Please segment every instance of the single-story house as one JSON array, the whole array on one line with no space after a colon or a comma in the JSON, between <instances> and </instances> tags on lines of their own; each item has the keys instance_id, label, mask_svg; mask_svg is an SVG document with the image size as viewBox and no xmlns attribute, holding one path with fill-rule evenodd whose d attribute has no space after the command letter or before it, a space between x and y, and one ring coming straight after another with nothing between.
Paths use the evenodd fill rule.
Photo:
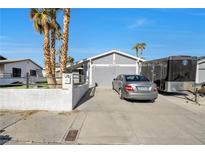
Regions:
<instances>
[{"instance_id":1,"label":"single-story house","mask_svg":"<svg viewBox=\"0 0 205 154\"><path fill-rule=\"evenodd\" d=\"M199 57L197 63L196 80L196 83L200 83L205 82L205 56L201 57Z\"/></svg>"},{"instance_id":2,"label":"single-story house","mask_svg":"<svg viewBox=\"0 0 205 154\"><path fill-rule=\"evenodd\" d=\"M80 70L80 74L84 76L85 80L89 82L89 85L93 85L93 84L97 83L98 86L105 87L111 87L112 80L118 76L120 74L140 74L140 68L141 64L144 60L142 59L118 50L112 50L80 61L72 66L68 67L68 69L71 73L72 70L76 70L78 69ZM83 69L79 69L80 68L84 68Z\"/></svg>"},{"instance_id":3,"label":"single-story house","mask_svg":"<svg viewBox=\"0 0 205 154\"><path fill-rule=\"evenodd\" d=\"M0 84L9 84L15 82L20 82L26 79L22 79L25 78L27 73L29 73L30 77L35 77L37 78L42 77L42 67L30 59L25 59L11 60L3 59L5 60L0 60Z\"/></svg>"}]
</instances>

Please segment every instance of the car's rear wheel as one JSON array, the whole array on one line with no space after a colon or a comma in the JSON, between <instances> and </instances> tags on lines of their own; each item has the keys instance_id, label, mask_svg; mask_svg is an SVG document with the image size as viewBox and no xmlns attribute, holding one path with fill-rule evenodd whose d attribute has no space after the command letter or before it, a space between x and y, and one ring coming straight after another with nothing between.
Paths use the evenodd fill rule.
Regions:
<instances>
[{"instance_id":1,"label":"car's rear wheel","mask_svg":"<svg viewBox=\"0 0 205 154\"><path fill-rule=\"evenodd\" d=\"M124 99L123 94L122 96L122 91L123 90L119 89L119 93L120 99Z\"/></svg>"}]
</instances>

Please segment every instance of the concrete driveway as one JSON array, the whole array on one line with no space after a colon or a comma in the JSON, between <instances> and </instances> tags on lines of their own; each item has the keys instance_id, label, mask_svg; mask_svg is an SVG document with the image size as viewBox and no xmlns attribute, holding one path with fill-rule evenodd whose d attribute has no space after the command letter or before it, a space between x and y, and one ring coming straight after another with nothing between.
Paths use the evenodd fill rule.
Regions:
<instances>
[{"instance_id":1,"label":"concrete driveway","mask_svg":"<svg viewBox=\"0 0 205 154\"><path fill-rule=\"evenodd\" d=\"M1 131L0 138L1 144L205 144L205 106L203 105L199 106L192 103L186 103L182 96L171 96L159 95L159 97L155 103L142 101L138 102L132 102L121 100L116 92L109 89L105 89L97 88L96 91L92 90L81 102L81 103L73 112L63 113L41 111L17 112L1 111L0 120ZM65 141L68 133L71 130L77 130L78 132L75 141Z\"/></svg>"}]
</instances>

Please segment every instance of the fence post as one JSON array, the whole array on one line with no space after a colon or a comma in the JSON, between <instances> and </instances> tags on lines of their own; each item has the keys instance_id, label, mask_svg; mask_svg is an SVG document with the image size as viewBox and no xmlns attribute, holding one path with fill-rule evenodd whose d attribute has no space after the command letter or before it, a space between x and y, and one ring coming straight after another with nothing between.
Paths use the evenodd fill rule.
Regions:
<instances>
[{"instance_id":1,"label":"fence post","mask_svg":"<svg viewBox=\"0 0 205 154\"><path fill-rule=\"evenodd\" d=\"M29 73L27 71L26 76L26 88L29 88Z\"/></svg>"}]
</instances>

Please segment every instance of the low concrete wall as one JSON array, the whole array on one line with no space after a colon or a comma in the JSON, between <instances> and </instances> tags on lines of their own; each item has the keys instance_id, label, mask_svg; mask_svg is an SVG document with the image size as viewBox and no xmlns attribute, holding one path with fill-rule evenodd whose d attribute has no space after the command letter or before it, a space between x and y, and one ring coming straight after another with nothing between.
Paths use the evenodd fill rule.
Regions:
<instances>
[{"instance_id":1,"label":"low concrete wall","mask_svg":"<svg viewBox=\"0 0 205 154\"><path fill-rule=\"evenodd\" d=\"M67 75L62 75L66 78L64 79L63 77L63 89L0 89L0 109L19 110L40 110L59 111L71 111L77 104L81 98L82 98L89 88L88 84L77 85L73 85L73 74L65 74Z\"/></svg>"},{"instance_id":2,"label":"low concrete wall","mask_svg":"<svg viewBox=\"0 0 205 154\"><path fill-rule=\"evenodd\" d=\"M0 85L6 85L16 82L24 82L25 83L26 82L26 78L20 78L16 77L18 78L0 78Z\"/></svg>"},{"instance_id":3,"label":"low concrete wall","mask_svg":"<svg viewBox=\"0 0 205 154\"><path fill-rule=\"evenodd\" d=\"M71 111L72 109L72 92L68 90L56 89L0 89L0 109L22 110L41 110L60 111Z\"/></svg>"},{"instance_id":4,"label":"low concrete wall","mask_svg":"<svg viewBox=\"0 0 205 154\"><path fill-rule=\"evenodd\" d=\"M26 78L20 78L16 77L14 78L10 77L12 78L0 78L0 85L7 85L11 84L15 82L21 82L25 84L26 84ZM46 80L46 78L41 77L37 78L39 77L30 77L29 80L30 83L41 82L45 82Z\"/></svg>"},{"instance_id":5,"label":"low concrete wall","mask_svg":"<svg viewBox=\"0 0 205 154\"><path fill-rule=\"evenodd\" d=\"M73 103L72 104L73 108L77 105L81 98L82 98L89 88L89 86L87 82L86 84L78 85L73 85L73 102L72 100Z\"/></svg>"}]
</instances>

